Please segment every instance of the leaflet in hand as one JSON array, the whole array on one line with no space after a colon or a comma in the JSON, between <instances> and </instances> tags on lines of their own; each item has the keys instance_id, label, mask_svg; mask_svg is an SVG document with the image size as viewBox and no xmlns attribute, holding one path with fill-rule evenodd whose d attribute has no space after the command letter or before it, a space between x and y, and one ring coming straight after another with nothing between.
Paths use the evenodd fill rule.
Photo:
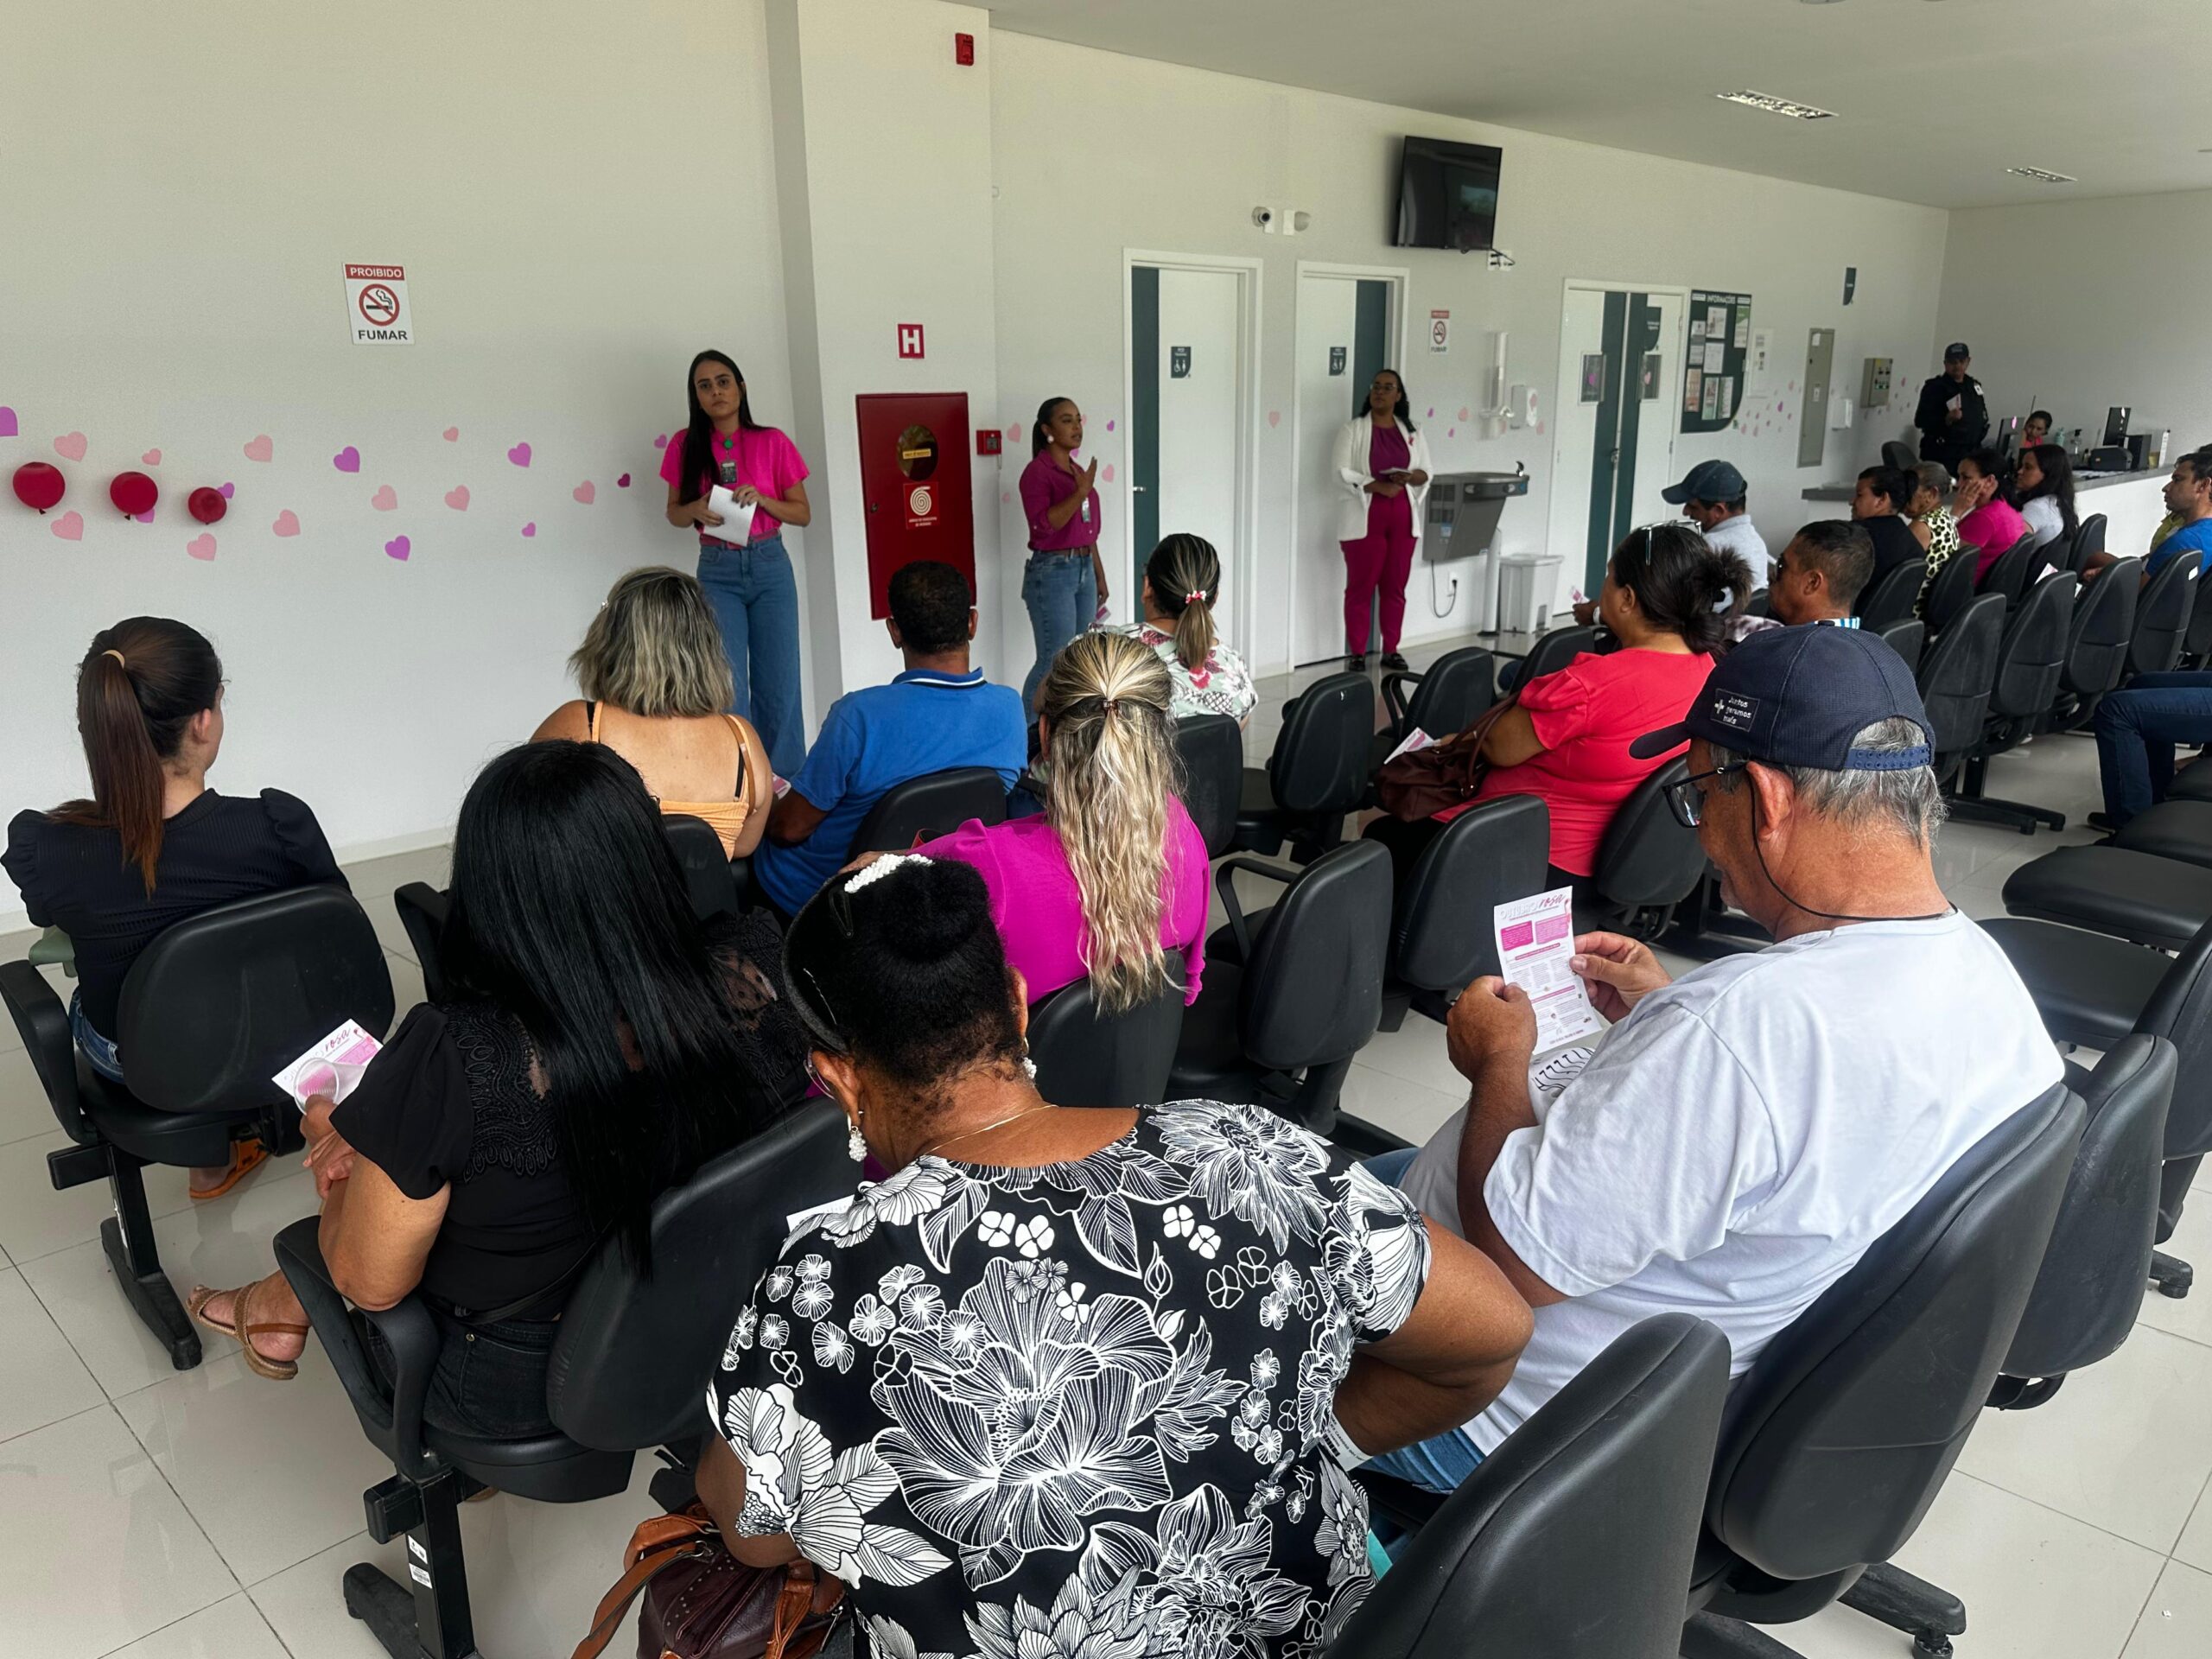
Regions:
<instances>
[{"instance_id":1,"label":"leaflet in hand","mask_svg":"<svg viewBox=\"0 0 2212 1659\"><path fill-rule=\"evenodd\" d=\"M335 1101L343 1101L359 1083L369 1062L381 1051L378 1040L350 1019L275 1076L274 1080L303 1110L308 1101L319 1094Z\"/></svg>"},{"instance_id":2,"label":"leaflet in hand","mask_svg":"<svg viewBox=\"0 0 2212 1659\"><path fill-rule=\"evenodd\" d=\"M1525 990L1535 1009L1537 1023L1536 1052L1540 1055L1578 1039L1603 1033L1605 1027L1569 963L1573 953L1573 889L1560 888L1494 907L1496 941L1503 978Z\"/></svg>"},{"instance_id":3,"label":"leaflet in hand","mask_svg":"<svg viewBox=\"0 0 2212 1659\"><path fill-rule=\"evenodd\" d=\"M755 506L750 503L740 503L731 490L721 485L710 486L709 499L709 510L724 521L715 536L717 539L741 546L750 540Z\"/></svg>"},{"instance_id":4,"label":"leaflet in hand","mask_svg":"<svg viewBox=\"0 0 2212 1659\"><path fill-rule=\"evenodd\" d=\"M1419 752L1435 746L1438 741L1419 728L1413 728L1404 740L1386 758L1385 766L1405 754Z\"/></svg>"}]
</instances>

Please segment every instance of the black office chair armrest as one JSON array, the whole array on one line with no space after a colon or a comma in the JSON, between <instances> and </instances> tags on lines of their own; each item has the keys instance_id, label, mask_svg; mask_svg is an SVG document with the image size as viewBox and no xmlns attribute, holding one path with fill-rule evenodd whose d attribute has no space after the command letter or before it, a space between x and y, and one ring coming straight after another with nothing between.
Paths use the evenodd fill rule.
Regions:
<instances>
[{"instance_id":1,"label":"black office chair armrest","mask_svg":"<svg viewBox=\"0 0 2212 1659\"><path fill-rule=\"evenodd\" d=\"M1425 672L1411 671L1389 671L1381 676L1381 691L1388 711L1392 730L1402 733L1405 721L1409 711L1410 700L1401 688L1419 685L1426 677Z\"/></svg>"},{"instance_id":2,"label":"black office chair armrest","mask_svg":"<svg viewBox=\"0 0 2212 1659\"><path fill-rule=\"evenodd\" d=\"M60 1126L79 1146L98 1145L99 1138L84 1115L78 1091L74 1047L66 1009L53 988L36 967L23 960L0 963L0 1000L4 1000Z\"/></svg>"},{"instance_id":3,"label":"black office chair armrest","mask_svg":"<svg viewBox=\"0 0 2212 1659\"><path fill-rule=\"evenodd\" d=\"M423 1450L423 1411L442 1341L427 1307L411 1294L389 1311L359 1310L359 1316L376 1328L391 1351L397 1376L389 1392L361 1338L346 1300L332 1282L319 1243L320 1217L308 1217L282 1230L273 1241L278 1265L293 1288L370 1439L390 1450L399 1474L420 1481L437 1473L439 1465Z\"/></svg>"},{"instance_id":4,"label":"black office chair armrest","mask_svg":"<svg viewBox=\"0 0 2212 1659\"><path fill-rule=\"evenodd\" d=\"M1215 880L1237 948L1237 962L1249 964L1252 955L1249 924L1234 890L1232 874L1241 869L1279 881L1287 887L1298 880L1300 872L1295 868L1272 863L1248 855L1239 855L1222 860L1215 868Z\"/></svg>"},{"instance_id":5,"label":"black office chair armrest","mask_svg":"<svg viewBox=\"0 0 2212 1659\"><path fill-rule=\"evenodd\" d=\"M1407 1533L1418 1532L1448 1500L1445 1496L1435 1494L1397 1478L1362 1468L1352 1471L1352 1478L1369 1495L1371 1516L1386 1519Z\"/></svg>"}]
</instances>

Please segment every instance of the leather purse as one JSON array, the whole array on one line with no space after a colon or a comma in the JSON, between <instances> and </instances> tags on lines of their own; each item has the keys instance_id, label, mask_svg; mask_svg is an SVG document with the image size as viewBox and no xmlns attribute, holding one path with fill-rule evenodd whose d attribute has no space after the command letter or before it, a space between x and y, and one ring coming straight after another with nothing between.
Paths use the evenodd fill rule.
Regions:
<instances>
[{"instance_id":1,"label":"leather purse","mask_svg":"<svg viewBox=\"0 0 2212 1659\"><path fill-rule=\"evenodd\" d=\"M836 1580L820 1580L813 1565L804 1560L771 1568L747 1567L733 1557L702 1504L696 1503L681 1511L651 1518L636 1528L626 1550L625 1573L600 1601L591 1630L575 1650L573 1659L598 1659L632 1601L644 1593L639 1624L639 1659L811 1659L823 1649L839 1616L845 1586Z\"/></svg>"},{"instance_id":2,"label":"leather purse","mask_svg":"<svg viewBox=\"0 0 2212 1659\"><path fill-rule=\"evenodd\" d=\"M1378 770L1375 778L1377 804L1393 818L1416 823L1473 798L1489 767L1481 753L1483 742L1495 721L1515 702L1510 698L1494 705L1465 730L1443 742L1392 759Z\"/></svg>"}]
</instances>

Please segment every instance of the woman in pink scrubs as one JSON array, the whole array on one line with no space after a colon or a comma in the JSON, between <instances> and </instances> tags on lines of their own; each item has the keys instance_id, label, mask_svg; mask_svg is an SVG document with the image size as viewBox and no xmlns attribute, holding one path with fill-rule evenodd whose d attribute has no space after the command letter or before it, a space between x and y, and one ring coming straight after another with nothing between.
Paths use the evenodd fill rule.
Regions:
<instances>
[{"instance_id":1,"label":"woman in pink scrubs","mask_svg":"<svg viewBox=\"0 0 2212 1659\"><path fill-rule=\"evenodd\" d=\"M1381 630L1383 668L1402 671L1408 666L1399 651L1410 570L1421 534L1431 464L1427 442L1414 426L1402 381L1394 370L1378 370L1370 387L1367 409L1354 417L1339 436L1335 459L1342 492L1338 532L1348 569L1344 607L1349 668L1363 672L1376 592L1381 595Z\"/></svg>"}]
</instances>

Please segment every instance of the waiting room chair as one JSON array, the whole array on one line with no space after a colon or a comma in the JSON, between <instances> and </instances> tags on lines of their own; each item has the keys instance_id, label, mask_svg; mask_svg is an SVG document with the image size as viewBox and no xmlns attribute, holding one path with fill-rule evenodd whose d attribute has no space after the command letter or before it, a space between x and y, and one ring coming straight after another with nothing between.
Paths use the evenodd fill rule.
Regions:
<instances>
[{"instance_id":1,"label":"waiting room chair","mask_svg":"<svg viewBox=\"0 0 2212 1659\"><path fill-rule=\"evenodd\" d=\"M1235 836L1243 779L1243 731L1236 719L1224 714L1185 717L1175 722L1175 741L1185 778L1183 798L1186 809L1204 839L1210 861L1227 852Z\"/></svg>"},{"instance_id":2,"label":"waiting room chair","mask_svg":"<svg viewBox=\"0 0 2212 1659\"><path fill-rule=\"evenodd\" d=\"M1688 1580L1727 1389L1728 1345L1715 1327L1682 1313L1665 1313L1643 1322L1617 1338L1479 1465L1448 1499L1424 1498L1435 1506L1399 1560L1327 1650L1331 1659L1458 1659L1474 1652L1546 1659L1671 1659L1680 1650L1681 1588Z\"/></svg>"},{"instance_id":3,"label":"waiting room chair","mask_svg":"<svg viewBox=\"0 0 2212 1659\"><path fill-rule=\"evenodd\" d=\"M905 852L930 837L944 835L973 819L990 827L1006 821L1007 787L995 770L982 767L952 768L907 779L889 790L863 817L849 851L855 856L868 852Z\"/></svg>"},{"instance_id":4,"label":"waiting room chair","mask_svg":"<svg viewBox=\"0 0 2212 1659\"><path fill-rule=\"evenodd\" d=\"M2178 768L2167 796L2168 800L2212 801L2212 767L2192 762Z\"/></svg>"},{"instance_id":5,"label":"waiting room chair","mask_svg":"<svg viewBox=\"0 0 2212 1659\"><path fill-rule=\"evenodd\" d=\"M1919 460L1916 449L1911 442L1900 440L1894 440L1884 442L1880 451L1883 465L1897 470L1910 471L1918 467Z\"/></svg>"},{"instance_id":6,"label":"waiting room chair","mask_svg":"<svg viewBox=\"0 0 2212 1659\"><path fill-rule=\"evenodd\" d=\"M2017 868L2006 880L2001 893L2009 915L2065 925L2164 950L2180 950L2212 917L2212 868L2108 844L2085 847L2063 847Z\"/></svg>"},{"instance_id":7,"label":"waiting room chair","mask_svg":"<svg viewBox=\"0 0 2212 1659\"><path fill-rule=\"evenodd\" d=\"M1578 655L1596 650L1599 632L1594 626L1572 625L1550 630L1538 639L1525 658L1516 664L1510 664L1501 678L1500 691L1514 690L1532 680L1568 666Z\"/></svg>"},{"instance_id":8,"label":"waiting room chair","mask_svg":"<svg viewBox=\"0 0 2212 1659\"><path fill-rule=\"evenodd\" d=\"M1770 591L1764 587L1754 591L1746 600L1742 614L1746 617L1765 619L1770 617Z\"/></svg>"},{"instance_id":9,"label":"waiting room chair","mask_svg":"<svg viewBox=\"0 0 2212 1659\"><path fill-rule=\"evenodd\" d=\"M2034 531L2031 531L2021 536L2011 548L1999 556L1977 583L1976 592L1980 594L1996 594L2005 599L2008 607L2017 607L2027 588L2032 564L2037 561Z\"/></svg>"},{"instance_id":10,"label":"waiting room chair","mask_svg":"<svg viewBox=\"0 0 2212 1659\"><path fill-rule=\"evenodd\" d=\"M335 886L302 887L225 904L178 923L159 934L134 961L123 984L115 1036L125 1077L120 1084L96 1073L76 1050L62 1003L41 972L24 961L0 964L0 989L55 1117L73 1144L48 1154L48 1177L57 1191L105 1179L114 1212L100 1224L101 1247L124 1299L181 1370L200 1363L202 1345L159 1261L141 1171L147 1166L220 1166L231 1161L233 1139L251 1133L275 1155L300 1147L299 1109L270 1079L349 1019L381 1039L391 1024L394 998L385 957L368 918L349 892Z\"/></svg>"},{"instance_id":11,"label":"waiting room chair","mask_svg":"<svg viewBox=\"0 0 2212 1659\"><path fill-rule=\"evenodd\" d=\"M2047 723L2053 731L2078 731L2088 727L2099 701L2119 685L2125 675L2138 604L2140 562L2126 561L2126 569L2115 565L2097 579L2082 585L2076 595L2060 689Z\"/></svg>"},{"instance_id":12,"label":"waiting room chair","mask_svg":"<svg viewBox=\"0 0 2212 1659\"><path fill-rule=\"evenodd\" d=\"M1910 560L1894 566L1870 582L1855 606L1863 628L1879 632L1894 626L1914 619L1920 592L1926 581L1926 561Z\"/></svg>"},{"instance_id":13,"label":"waiting room chair","mask_svg":"<svg viewBox=\"0 0 2212 1659\"><path fill-rule=\"evenodd\" d=\"M1579 931L1600 927L1649 941L1656 938L1668 925L1670 911L1696 889L1708 866L1695 832L1677 821L1666 798L1666 787L1688 776L1687 760L1680 757L1652 772L1617 810L1600 843L1593 873L1586 883L1576 883L1575 925Z\"/></svg>"},{"instance_id":14,"label":"waiting room chair","mask_svg":"<svg viewBox=\"0 0 2212 1659\"><path fill-rule=\"evenodd\" d=\"M1182 1033L1168 1086L1173 1096L1266 1104L1325 1135L1336 1120L1338 1099L1353 1057L1378 1027L1391 912L1392 869L1385 848L1361 840L1332 849L1300 870L1240 855L1218 865L1215 878L1237 948L1224 961L1210 951L1201 995L1184 1013ZM1285 884L1285 891L1255 923L1248 919L1231 879L1239 869Z\"/></svg>"},{"instance_id":15,"label":"waiting room chair","mask_svg":"<svg viewBox=\"0 0 2212 1659\"><path fill-rule=\"evenodd\" d=\"M1945 561L1929 585L1926 601L1920 610L1931 635L1938 637L1974 597L1977 555L1963 546Z\"/></svg>"},{"instance_id":16,"label":"waiting room chair","mask_svg":"<svg viewBox=\"0 0 2212 1659\"><path fill-rule=\"evenodd\" d=\"M1891 646L1910 668L1916 671L1923 655L1925 639L1925 625L1918 618L1908 615L1872 631Z\"/></svg>"},{"instance_id":17,"label":"waiting room chair","mask_svg":"<svg viewBox=\"0 0 2212 1659\"><path fill-rule=\"evenodd\" d=\"M1033 1007L1027 1033L1030 1057L1037 1067L1036 1086L1046 1099L1066 1106L1131 1107L1164 1103L1182 1028L1186 964L1179 950L1165 952L1166 983L1147 998L1115 1014L1102 1013L1092 983L1086 978L1063 988Z\"/></svg>"},{"instance_id":18,"label":"waiting room chair","mask_svg":"<svg viewBox=\"0 0 2212 1659\"><path fill-rule=\"evenodd\" d=\"M1545 890L1548 849L1548 810L1542 800L1534 796L1507 796L1478 802L1444 826L1422 853L1407 880L1395 894L1380 1028L1398 1030L1410 1008L1442 1023L1453 997L1474 978L1499 972L1492 918L1494 906L1533 896Z\"/></svg>"},{"instance_id":19,"label":"waiting room chair","mask_svg":"<svg viewBox=\"0 0 2212 1659\"><path fill-rule=\"evenodd\" d=\"M841 1111L821 1101L795 1110L655 1201L652 1221L652 1273L641 1275L613 1240L603 1245L570 1295L551 1357L547 1394L552 1432L526 1439L494 1440L426 1424L422 1414L441 1339L428 1308L413 1294L383 1313L351 1309L330 1281L311 1217L276 1235L277 1262L304 1306L368 1440L393 1461L395 1475L364 1493L370 1537L383 1544L404 1533L410 1582L402 1584L365 1561L344 1573L345 1605L395 1659L472 1659L476 1655L458 1505L487 1485L512 1497L566 1504L614 1495L628 1487L636 1451L665 1446L680 1463L693 1465L706 1424L702 1396L741 1309L785 1237L787 1217L850 1192L855 1179ZM395 1383L388 1391L364 1344L372 1326L392 1351Z\"/></svg>"},{"instance_id":20,"label":"waiting room chair","mask_svg":"<svg viewBox=\"0 0 2212 1659\"><path fill-rule=\"evenodd\" d=\"M1929 721L1938 778L1948 782L1982 737L2001 647L2006 606L1999 595L1974 596L1938 635L1922 659L1915 677Z\"/></svg>"},{"instance_id":21,"label":"waiting room chair","mask_svg":"<svg viewBox=\"0 0 2212 1659\"><path fill-rule=\"evenodd\" d=\"M1386 730L1376 734L1370 746L1370 774L1385 762L1392 750L1416 728L1439 740L1465 729L1491 707L1496 697L1494 658L1487 649L1465 645L1444 653L1426 671L1393 671L1382 675L1381 685L1387 720ZM1405 693L1407 686L1414 688L1409 699Z\"/></svg>"},{"instance_id":22,"label":"waiting room chair","mask_svg":"<svg viewBox=\"0 0 2212 1659\"><path fill-rule=\"evenodd\" d=\"M2078 575L2090 558L2106 550L2107 515L2099 513L2091 515L2082 520L2072 546L2069 550L2070 567Z\"/></svg>"},{"instance_id":23,"label":"waiting room chair","mask_svg":"<svg viewBox=\"0 0 2212 1659\"><path fill-rule=\"evenodd\" d=\"M2169 671L2177 665L2191 624L2196 597L2197 562L2184 557L2170 560L2143 588L2138 599L2134 627L2129 641L2126 666L2130 676ZM2116 564L2096 579L2100 584L2123 573Z\"/></svg>"},{"instance_id":24,"label":"waiting room chair","mask_svg":"<svg viewBox=\"0 0 2212 1659\"><path fill-rule=\"evenodd\" d=\"M1344 818L1358 807L1370 781L1368 761L1376 727L1375 683L1363 674L1344 672L1325 677L1296 697L1287 709L1267 768L1244 768L1232 849L1274 857L1288 842L1291 861L1303 864L1342 841Z\"/></svg>"},{"instance_id":25,"label":"waiting room chair","mask_svg":"<svg viewBox=\"0 0 2212 1659\"><path fill-rule=\"evenodd\" d=\"M2057 1084L1985 1135L1850 1270L1773 1340L1734 1388L1706 1509L1681 1652L1688 1659L1785 1659L1792 1651L1755 1626L1802 1620L1836 1599L1914 1635L1921 1655L1945 1655L1965 1618L1955 1599L1888 1564L1926 1514L1989 1396L2025 1308L2072 1170L2086 1116L2082 1100ZM1948 1615L1931 1625L1922 1612L1928 1598L1938 1598Z\"/></svg>"},{"instance_id":26,"label":"waiting room chair","mask_svg":"<svg viewBox=\"0 0 2212 1659\"><path fill-rule=\"evenodd\" d=\"M1990 759L2024 742L2040 728L2057 696L2070 638L2076 582L2063 572L2037 583L2009 612L1996 659L1982 732L1965 757L1961 776L1949 798L1951 817L1962 821L2003 824L2031 835L2039 824L2063 830L2067 821L2063 812L1990 797L1984 792Z\"/></svg>"},{"instance_id":27,"label":"waiting room chair","mask_svg":"<svg viewBox=\"0 0 2212 1659\"><path fill-rule=\"evenodd\" d=\"M2195 584L2195 595L2189 626L2184 637L2179 666L2200 670L2205 667L2209 658L2212 658L2212 583L2199 579Z\"/></svg>"}]
</instances>

